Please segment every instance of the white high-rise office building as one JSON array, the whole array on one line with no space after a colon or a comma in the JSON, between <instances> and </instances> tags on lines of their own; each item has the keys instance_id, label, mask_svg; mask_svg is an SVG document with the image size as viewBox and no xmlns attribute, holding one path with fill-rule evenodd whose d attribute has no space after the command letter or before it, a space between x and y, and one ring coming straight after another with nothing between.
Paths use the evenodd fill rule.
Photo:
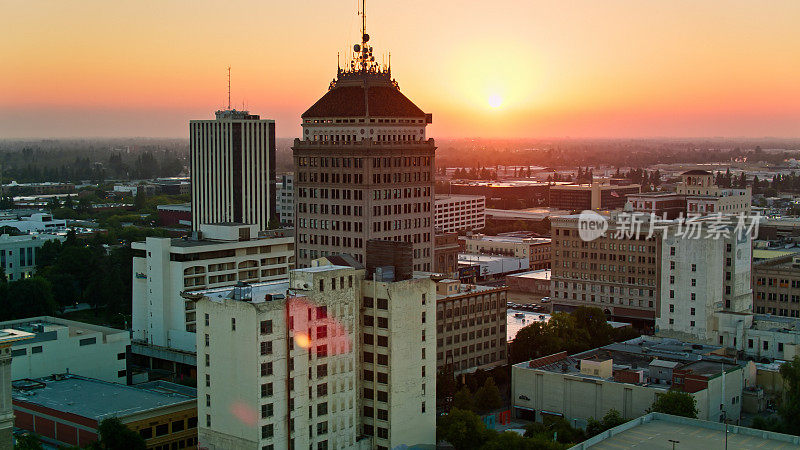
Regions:
<instances>
[{"instance_id":1,"label":"white high-rise office building","mask_svg":"<svg viewBox=\"0 0 800 450\"><path fill-rule=\"evenodd\" d=\"M275 174L275 121L263 120L257 115L253 115L246 111L224 110L216 112L216 120L190 120L190 137L193 229L198 230L200 225L214 223L241 223L257 225L259 231L268 229L271 222L277 221Z\"/></svg>"}]
</instances>

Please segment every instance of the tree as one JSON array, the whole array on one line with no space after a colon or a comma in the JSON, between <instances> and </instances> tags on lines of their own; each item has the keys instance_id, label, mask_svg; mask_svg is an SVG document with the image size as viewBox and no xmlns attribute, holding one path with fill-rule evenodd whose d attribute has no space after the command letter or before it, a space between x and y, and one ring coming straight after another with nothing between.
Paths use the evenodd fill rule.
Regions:
<instances>
[{"instance_id":1,"label":"tree","mask_svg":"<svg viewBox=\"0 0 800 450\"><path fill-rule=\"evenodd\" d=\"M500 408L502 405L502 401L499 390L496 385L492 377L488 377L485 381L482 387L478 389L475 395L475 406L480 411L491 411Z\"/></svg>"},{"instance_id":2,"label":"tree","mask_svg":"<svg viewBox=\"0 0 800 450\"><path fill-rule=\"evenodd\" d=\"M437 424L437 440L444 440L450 443L457 450L478 448L488 440L489 436L483 422L474 412L457 408L452 408L447 415L438 417Z\"/></svg>"},{"instance_id":3,"label":"tree","mask_svg":"<svg viewBox=\"0 0 800 450\"><path fill-rule=\"evenodd\" d=\"M783 427L785 431L794 434L800 433L800 356L795 356L791 362L787 362L781 365L780 372L785 384L786 400L780 408L779 413L783 422Z\"/></svg>"},{"instance_id":4,"label":"tree","mask_svg":"<svg viewBox=\"0 0 800 450\"><path fill-rule=\"evenodd\" d=\"M14 446L14 450L43 450L43 446L40 440L37 435L31 433L27 433L20 436L16 437L16 441Z\"/></svg>"},{"instance_id":5,"label":"tree","mask_svg":"<svg viewBox=\"0 0 800 450\"><path fill-rule=\"evenodd\" d=\"M123 424L119 419L114 417L103 420L98 427L98 433L99 437L98 444L99 448L105 450L146 450L145 440L140 434L132 430Z\"/></svg>"},{"instance_id":6,"label":"tree","mask_svg":"<svg viewBox=\"0 0 800 450\"><path fill-rule=\"evenodd\" d=\"M454 395L453 406L456 409L473 411L475 408L475 404L469 389L466 385Z\"/></svg>"},{"instance_id":7,"label":"tree","mask_svg":"<svg viewBox=\"0 0 800 450\"><path fill-rule=\"evenodd\" d=\"M679 416L693 418L697 418L696 399L691 395L687 393L679 391L671 390L664 394L658 395L651 407L649 411L657 412Z\"/></svg>"},{"instance_id":8,"label":"tree","mask_svg":"<svg viewBox=\"0 0 800 450\"><path fill-rule=\"evenodd\" d=\"M587 422L586 432L588 436L594 436L602 432L622 424L626 422L618 410L614 409L610 409L606 414L601 421L591 418Z\"/></svg>"},{"instance_id":9,"label":"tree","mask_svg":"<svg viewBox=\"0 0 800 450\"><path fill-rule=\"evenodd\" d=\"M52 289L50 282L44 278L39 276L17 280L3 285L3 294L0 299L0 317L4 316L7 319L12 319L45 315L54 315L57 306L53 296Z\"/></svg>"}]
</instances>

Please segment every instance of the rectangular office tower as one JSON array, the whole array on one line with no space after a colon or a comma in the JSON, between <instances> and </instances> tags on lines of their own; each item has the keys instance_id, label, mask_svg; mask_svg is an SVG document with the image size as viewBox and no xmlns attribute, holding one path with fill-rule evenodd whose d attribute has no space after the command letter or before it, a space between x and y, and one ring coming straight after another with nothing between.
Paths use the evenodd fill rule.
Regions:
<instances>
[{"instance_id":1,"label":"rectangular office tower","mask_svg":"<svg viewBox=\"0 0 800 450\"><path fill-rule=\"evenodd\" d=\"M198 230L200 225L218 223L242 223L258 225L259 231L268 229L271 220L277 223L275 185L275 121L263 119L246 111L222 110L216 112L216 120L190 120L190 137L193 229Z\"/></svg>"}]
</instances>

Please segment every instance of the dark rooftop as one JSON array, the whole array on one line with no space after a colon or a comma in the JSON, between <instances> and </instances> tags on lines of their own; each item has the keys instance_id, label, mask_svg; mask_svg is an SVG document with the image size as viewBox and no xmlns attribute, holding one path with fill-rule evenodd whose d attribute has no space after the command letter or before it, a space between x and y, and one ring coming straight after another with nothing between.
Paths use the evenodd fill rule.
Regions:
<instances>
[{"instance_id":1,"label":"dark rooftop","mask_svg":"<svg viewBox=\"0 0 800 450\"><path fill-rule=\"evenodd\" d=\"M426 117L425 113L410 100L396 87L390 84L383 84L373 85L367 84L367 86L355 85L335 86L305 112L302 114L302 118L317 117L415 117L423 119Z\"/></svg>"}]
</instances>

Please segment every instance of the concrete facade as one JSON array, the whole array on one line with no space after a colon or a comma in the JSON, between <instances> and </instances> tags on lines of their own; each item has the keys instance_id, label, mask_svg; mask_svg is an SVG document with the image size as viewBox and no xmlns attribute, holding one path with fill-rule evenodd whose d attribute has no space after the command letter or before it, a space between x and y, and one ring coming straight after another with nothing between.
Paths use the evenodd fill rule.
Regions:
<instances>
[{"instance_id":1,"label":"concrete facade","mask_svg":"<svg viewBox=\"0 0 800 450\"><path fill-rule=\"evenodd\" d=\"M633 340L570 356L563 352L512 366L512 399L515 416L540 420L547 415L560 415L583 426L589 418L602 418L610 409L616 409L628 420L645 414L658 396L676 388L690 394L697 400L698 419L719 421L723 410L729 420L736 421L740 416L742 389L744 385L744 370L741 366L712 355L697 356L712 349L692 350L691 345L673 341L642 337ZM673 362L669 378L659 382L653 375L652 361ZM598 372L584 370L585 365L610 364L610 373L605 373L597 367ZM689 356L671 353L677 348ZM653 349L646 354L642 353L642 348ZM641 340L645 346L637 345Z\"/></svg>"},{"instance_id":2,"label":"concrete facade","mask_svg":"<svg viewBox=\"0 0 800 450\"><path fill-rule=\"evenodd\" d=\"M12 434L14 426L14 415L12 405L12 355L11 346L21 341L32 338L33 334L11 329L4 329L0 331L0 450L13 450L14 446L12 438Z\"/></svg>"},{"instance_id":3,"label":"concrete facade","mask_svg":"<svg viewBox=\"0 0 800 450\"><path fill-rule=\"evenodd\" d=\"M405 445L435 446L435 286L432 280L425 278L387 282L364 280L364 270L347 266L320 265L291 271L289 280L185 294L196 301L198 313L203 317L197 332L200 430L200 445L212 450L227 448L360 448L387 449ZM231 404L252 420L244 421L229 412Z\"/></svg>"},{"instance_id":4,"label":"concrete facade","mask_svg":"<svg viewBox=\"0 0 800 450\"><path fill-rule=\"evenodd\" d=\"M11 376L13 380L44 377L59 373L69 373L96 378L105 381L125 384L127 379L127 351L130 344L130 336L128 331L94 325L48 316L42 316L10 321L0 322L0 329L11 329L31 334L31 339L15 342L11 348L14 359L11 369Z\"/></svg>"},{"instance_id":5,"label":"concrete facade","mask_svg":"<svg viewBox=\"0 0 800 450\"><path fill-rule=\"evenodd\" d=\"M277 220L275 182L275 121L263 120L257 115L252 115L248 112L227 109L216 112L214 120L190 120L190 141L192 208L192 228L199 231L201 225L228 222L254 224L260 232L269 229L270 221Z\"/></svg>"},{"instance_id":6,"label":"concrete facade","mask_svg":"<svg viewBox=\"0 0 800 450\"><path fill-rule=\"evenodd\" d=\"M43 246L45 242L52 240L58 240L63 242L66 238L62 236L47 234L34 234L14 236L4 234L0 236L0 265L4 270L7 280L12 281L30 277L35 273L37 256L39 249Z\"/></svg>"},{"instance_id":7,"label":"concrete facade","mask_svg":"<svg viewBox=\"0 0 800 450\"><path fill-rule=\"evenodd\" d=\"M506 334L506 317L507 287L493 287L463 284L457 280L443 279L436 283L436 336L437 342L436 353L437 370L451 372L455 374L471 372L478 369L487 370L507 363Z\"/></svg>"},{"instance_id":8,"label":"concrete facade","mask_svg":"<svg viewBox=\"0 0 800 450\"><path fill-rule=\"evenodd\" d=\"M287 173L280 176L277 183L277 192L276 196L277 200L277 208L280 220L282 226L294 226L295 207L294 202L294 173Z\"/></svg>"},{"instance_id":9,"label":"concrete facade","mask_svg":"<svg viewBox=\"0 0 800 450\"><path fill-rule=\"evenodd\" d=\"M149 238L144 242L133 242L133 338L136 342L158 347L194 353L195 347L196 313L193 302L188 302L180 296L181 292L219 287L230 286L240 281L257 282L287 278L290 269L294 268L294 242L292 229L259 233L256 225L201 225L199 238L172 239L166 238Z\"/></svg>"},{"instance_id":10,"label":"concrete facade","mask_svg":"<svg viewBox=\"0 0 800 450\"><path fill-rule=\"evenodd\" d=\"M435 197L434 226L438 232L448 232L471 231L483 229L485 226L485 197L481 196L467 195L453 195L437 194Z\"/></svg>"},{"instance_id":11,"label":"concrete facade","mask_svg":"<svg viewBox=\"0 0 800 450\"><path fill-rule=\"evenodd\" d=\"M489 236L482 234L474 234L466 236L465 245L466 253L472 253L510 256L529 259L529 268L533 270L544 269L550 268L551 258L551 239L547 238L529 238L505 236Z\"/></svg>"},{"instance_id":12,"label":"concrete facade","mask_svg":"<svg viewBox=\"0 0 800 450\"><path fill-rule=\"evenodd\" d=\"M649 237L646 228L619 238L610 233L591 241L582 240L579 235L579 219L576 215L552 217L552 244L551 295L555 311L569 311L579 306L593 306L600 307L616 320L625 321L637 320L653 326L659 306L661 286L661 267L662 240L659 233ZM616 221L609 217L609 230L615 229Z\"/></svg>"}]
</instances>

